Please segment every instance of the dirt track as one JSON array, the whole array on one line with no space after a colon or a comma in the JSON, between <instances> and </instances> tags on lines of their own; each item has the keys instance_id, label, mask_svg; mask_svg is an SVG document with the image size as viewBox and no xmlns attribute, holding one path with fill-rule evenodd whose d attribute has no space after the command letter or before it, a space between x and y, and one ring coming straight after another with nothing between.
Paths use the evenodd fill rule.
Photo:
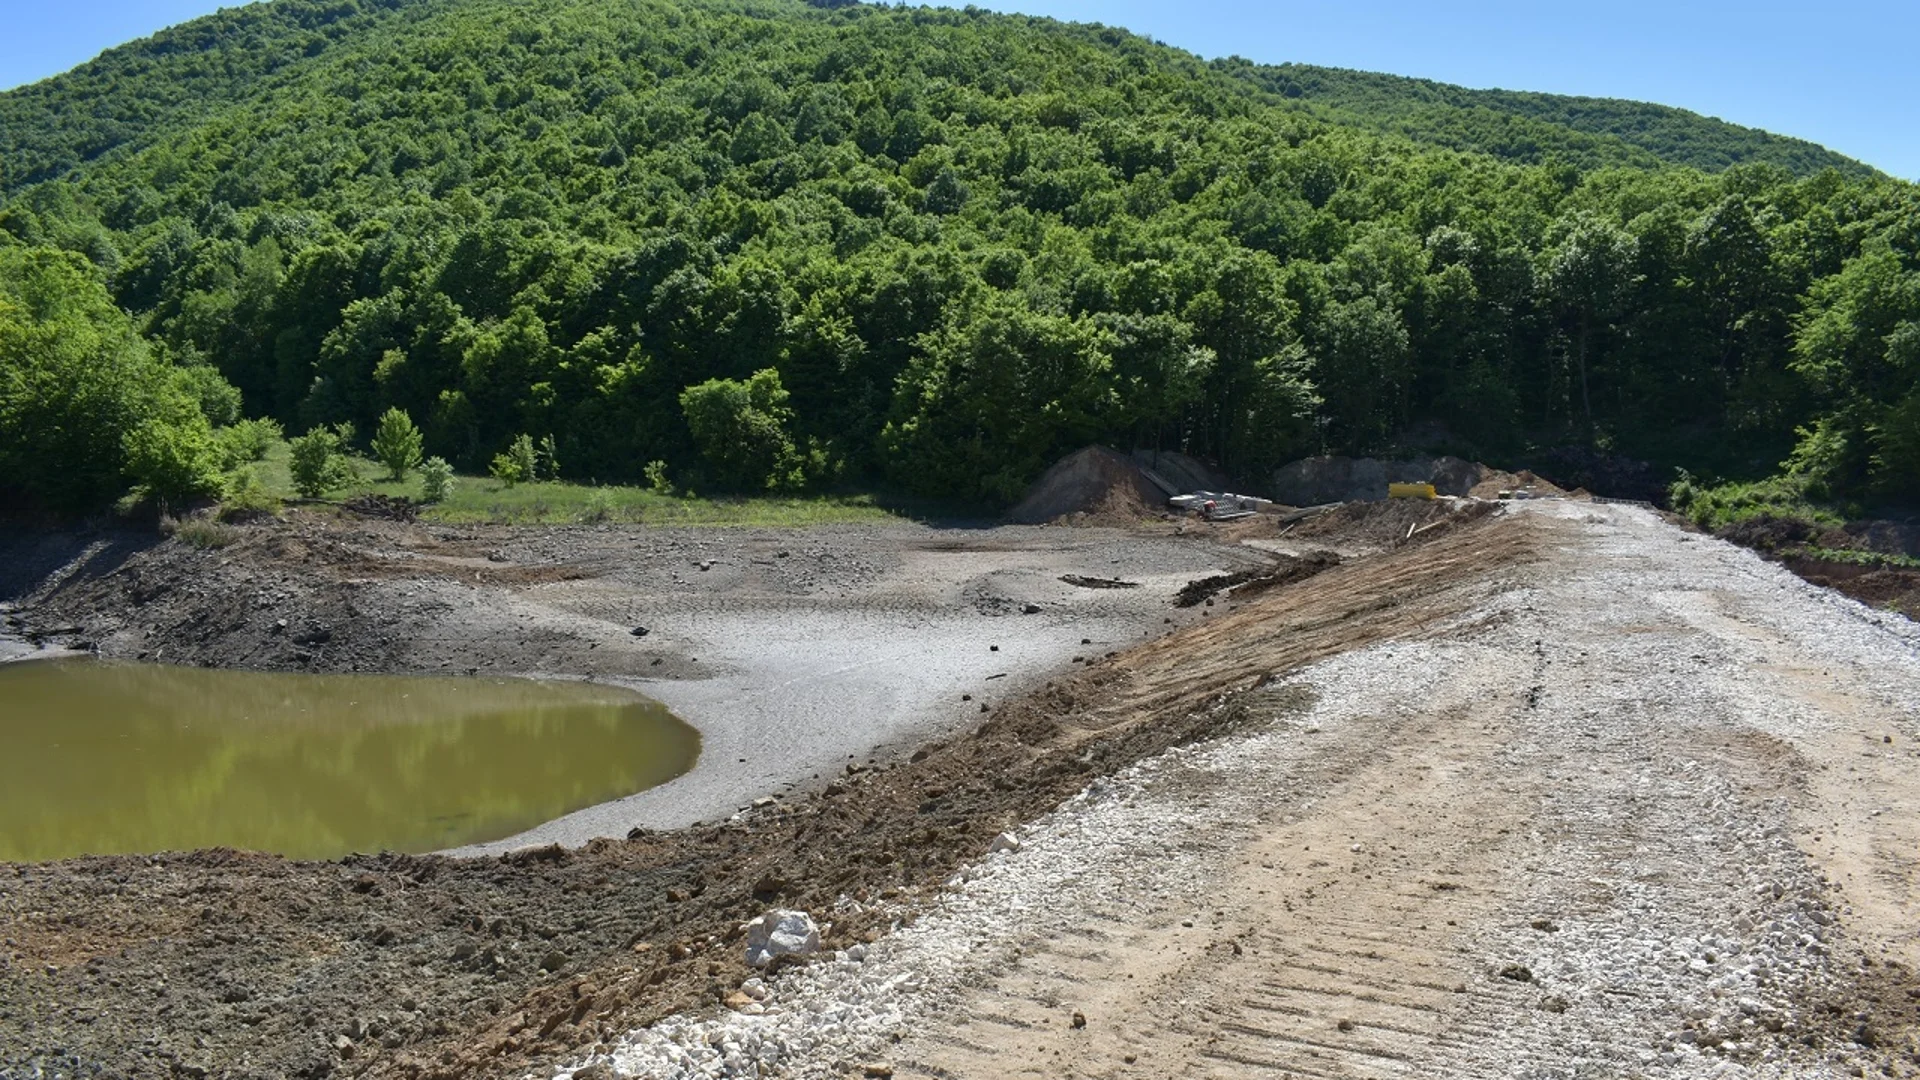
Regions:
<instances>
[{"instance_id":1,"label":"dirt track","mask_svg":"<svg viewBox=\"0 0 1920 1080\"><path fill-rule=\"evenodd\" d=\"M1545 503L1502 518L1421 534L1418 542L1199 613L1190 625L1057 677L995 710L979 730L887 769L844 776L817 797L730 824L504 860L390 859L303 865L229 855L81 861L0 876L8 939L0 986L0 1075L496 1075L546 1074L590 1059L632 1075L843 1075L883 1060L900 1076L1788 1076L1913 1073L1916 1011L1915 746L1920 680L1912 627L1812 588L1734 548L1680 532L1630 508ZM864 962L845 955L774 976L764 1016L733 1016L716 1003L741 983L737 923L776 904L831 918L830 948L872 942ZM1024 850L981 860L999 830L1017 830ZM622 1031L686 1008L629 1040Z\"/></svg>"}]
</instances>

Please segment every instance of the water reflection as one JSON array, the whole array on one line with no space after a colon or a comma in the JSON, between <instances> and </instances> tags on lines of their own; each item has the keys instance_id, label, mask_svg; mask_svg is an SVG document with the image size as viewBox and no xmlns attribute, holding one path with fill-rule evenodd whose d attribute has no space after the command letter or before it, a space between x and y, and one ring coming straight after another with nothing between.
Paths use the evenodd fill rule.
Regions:
<instances>
[{"instance_id":1,"label":"water reflection","mask_svg":"<svg viewBox=\"0 0 1920 1080\"><path fill-rule=\"evenodd\" d=\"M264 674L71 661L0 665L0 860L33 861L88 854L231 847L304 857L333 857L352 851L427 851L503 837L576 809L657 785L690 769L699 752L698 734L654 702L614 687L510 680Z\"/></svg>"}]
</instances>

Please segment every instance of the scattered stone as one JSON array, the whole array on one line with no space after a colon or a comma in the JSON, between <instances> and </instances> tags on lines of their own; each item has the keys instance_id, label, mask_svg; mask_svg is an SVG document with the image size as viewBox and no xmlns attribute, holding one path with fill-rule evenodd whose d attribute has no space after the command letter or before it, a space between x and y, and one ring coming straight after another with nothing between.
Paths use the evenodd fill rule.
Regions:
<instances>
[{"instance_id":1,"label":"scattered stone","mask_svg":"<svg viewBox=\"0 0 1920 1080\"><path fill-rule=\"evenodd\" d=\"M1519 964L1508 964L1499 971L1499 977L1519 982L1532 982L1534 977L1529 968Z\"/></svg>"},{"instance_id":2,"label":"scattered stone","mask_svg":"<svg viewBox=\"0 0 1920 1080\"><path fill-rule=\"evenodd\" d=\"M1005 852L1016 853L1021 850L1022 844L1018 839L1009 833L1003 832L996 836L989 846L989 853Z\"/></svg>"},{"instance_id":3,"label":"scattered stone","mask_svg":"<svg viewBox=\"0 0 1920 1080\"><path fill-rule=\"evenodd\" d=\"M1345 1032L1349 1032L1353 1031L1355 1026L1354 1022L1350 1019L1343 1018L1339 1020L1336 1026L1338 1031Z\"/></svg>"},{"instance_id":4,"label":"scattered stone","mask_svg":"<svg viewBox=\"0 0 1920 1080\"><path fill-rule=\"evenodd\" d=\"M650 632L650 628L643 626L636 626L630 632L632 637L641 638L645 638Z\"/></svg>"},{"instance_id":5,"label":"scattered stone","mask_svg":"<svg viewBox=\"0 0 1920 1080\"><path fill-rule=\"evenodd\" d=\"M894 1075L894 1070L890 1063L876 1062L863 1065L862 1075L869 1080L890 1080Z\"/></svg>"},{"instance_id":6,"label":"scattered stone","mask_svg":"<svg viewBox=\"0 0 1920 1080\"><path fill-rule=\"evenodd\" d=\"M1531 925L1532 929L1544 932L1558 932L1559 926L1551 920L1544 918L1532 920Z\"/></svg>"},{"instance_id":7,"label":"scattered stone","mask_svg":"<svg viewBox=\"0 0 1920 1080\"><path fill-rule=\"evenodd\" d=\"M1072 1014L1071 1021L1071 1026L1076 1030L1085 1028L1087 1024L1086 1018L1082 1012L1077 1010Z\"/></svg>"},{"instance_id":8,"label":"scattered stone","mask_svg":"<svg viewBox=\"0 0 1920 1080\"><path fill-rule=\"evenodd\" d=\"M804 956L816 953L820 947L819 929L813 919L803 912L776 909L746 924L745 960L753 968L764 968L777 957L785 955Z\"/></svg>"},{"instance_id":9,"label":"scattered stone","mask_svg":"<svg viewBox=\"0 0 1920 1080\"><path fill-rule=\"evenodd\" d=\"M1540 1005L1541 1010L1557 1014L1563 1014L1569 1010L1570 1004L1566 998L1555 994L1543 1000Z\"/></svg>"},{"instance_id":10,"label":"scattered stone","mask_svg":"<svg viewBox=\"0 0 1920 1080\"><path fill-rule=\"evenodd\" d=\"M1036 603L1027 603L1023 608L1023 614L1029 615L1041 613L1042 609L1040 605Z\"/></svg>"},{"instance_id":11,"label":"scattered stone","mask_svg":"<svg viewBox=\"0 0 1920 1080\"><path fill-rule=\"evenodd\" d=\"M547 952L540 964L541 970L551 973L557 973L566 967L568 963L568 956L556 950Z\"/></svg>"}]
</instances>

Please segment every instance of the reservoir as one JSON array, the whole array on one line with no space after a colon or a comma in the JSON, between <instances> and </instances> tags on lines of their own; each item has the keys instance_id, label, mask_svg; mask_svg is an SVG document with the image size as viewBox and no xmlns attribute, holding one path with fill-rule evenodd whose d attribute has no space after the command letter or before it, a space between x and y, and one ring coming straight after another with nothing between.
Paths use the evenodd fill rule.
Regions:
<instances>
[{"instance_id":1,"label":"reservoir","mask_svg":"<svg viewBox=\"0 0 1920 1080\"><path fill-rule=\"evenodd\" d=\"M327 859L355 852L425 852L501 838L564 814L656 786L689 770L699 755L699 734L653 701L622 689L594 684L500 679L276 674L61 660L0 665L0 861L39 861L84 855L230 848Z\"/></svg>"}]
</instances>

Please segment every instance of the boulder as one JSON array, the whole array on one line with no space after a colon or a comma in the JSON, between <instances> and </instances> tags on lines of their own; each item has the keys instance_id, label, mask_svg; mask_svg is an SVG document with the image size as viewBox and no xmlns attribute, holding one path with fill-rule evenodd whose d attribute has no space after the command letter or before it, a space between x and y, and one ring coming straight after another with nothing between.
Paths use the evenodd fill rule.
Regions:
<instances>
[{"instance_id":1,"label":"boulder","mask_svg":"<svg viewBox=\"0 0 1920 1080\"><path fill-rule=\"evenodd\" d=\"M764 968L780 955L806 956L818 952L820 948L819 927L807 913L787 910L775 910L767 913L746 924L746 962L753 968Z\"/></svg>"}]
</instances>

